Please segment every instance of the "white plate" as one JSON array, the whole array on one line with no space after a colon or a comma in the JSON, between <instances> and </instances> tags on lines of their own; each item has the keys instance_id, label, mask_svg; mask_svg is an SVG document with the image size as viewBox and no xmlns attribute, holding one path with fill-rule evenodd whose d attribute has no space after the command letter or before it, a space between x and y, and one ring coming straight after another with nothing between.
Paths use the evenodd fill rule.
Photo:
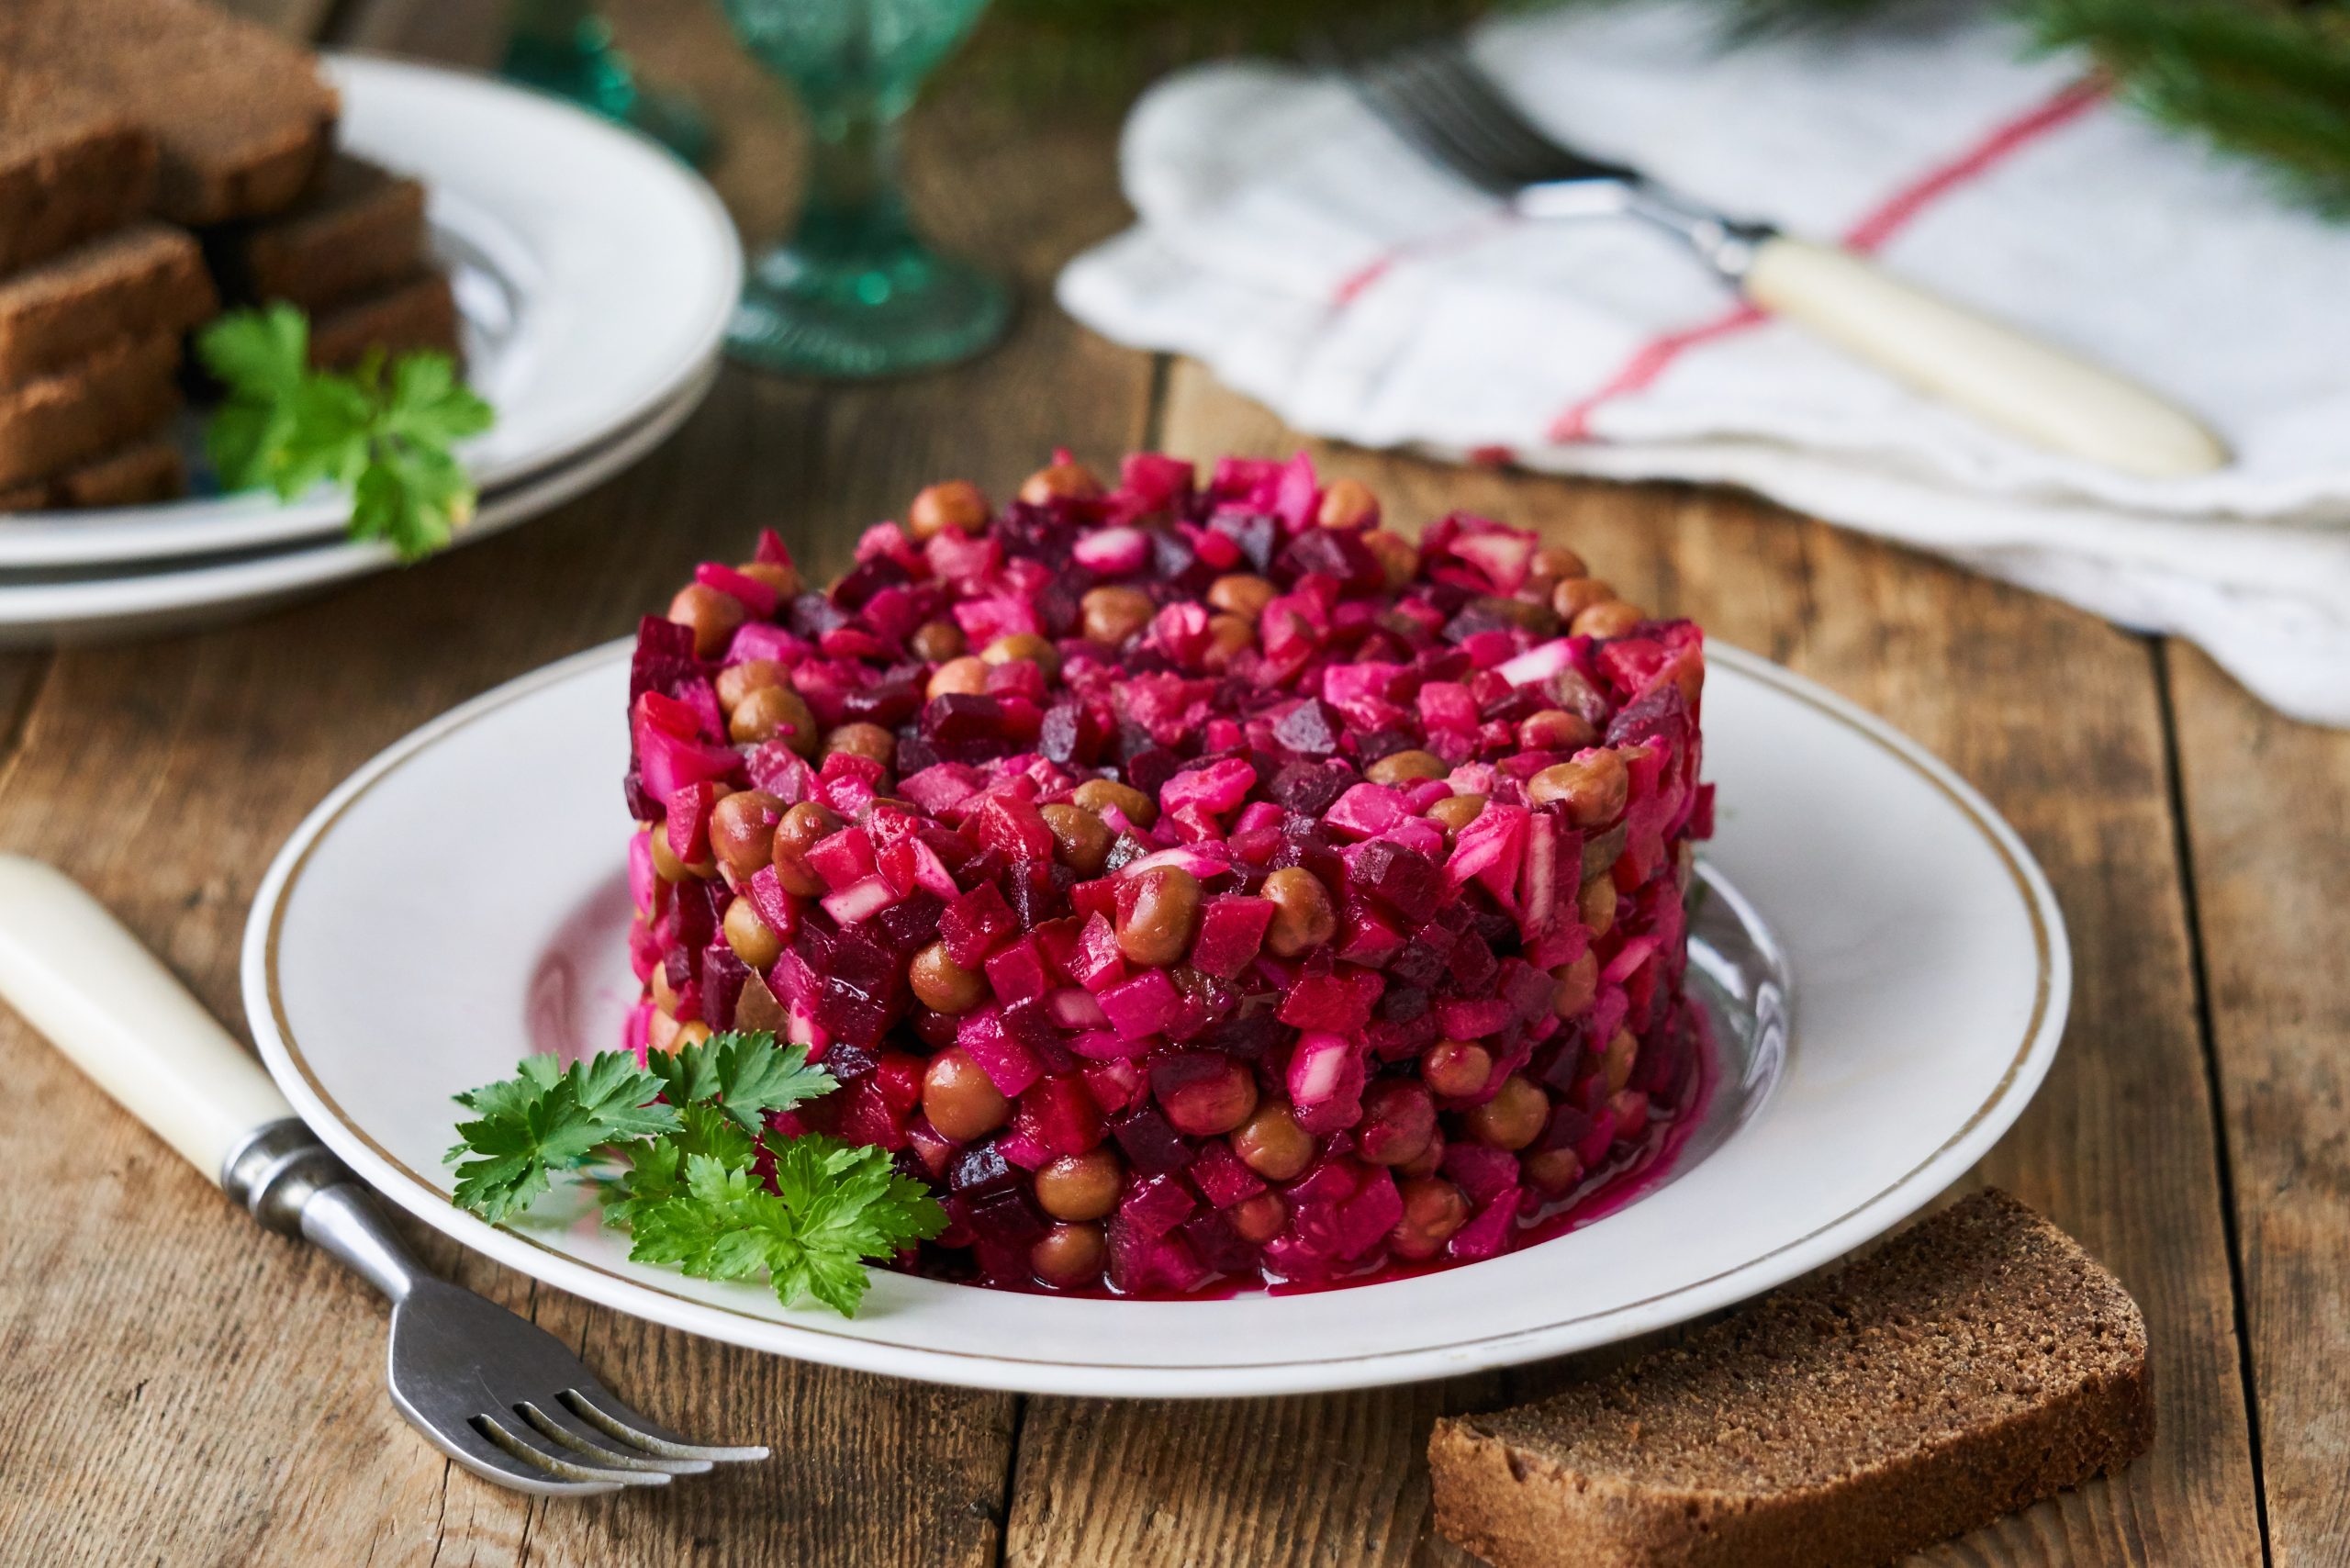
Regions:
<instances>
[{"instance_id":1,"label":"white plate","mask_svg":"<svg viewBox=\"0 0 2350 1568\"><path fill-rule=\"evenodd\" d=\"M741 285L742 254L733 224L707 184L655 144L563 103L477 76L382 59L335 55L325 70L343 96L340 142L351 151L426 182L434 249L450 269L464 319L468 377L498 409L498 423L464 452L484 491L543 473L653 413L712 361ZM0 568L93 565L233 551L337 533L345 510L330 493L282 507L267 496L238 494L150 506L0 517Z\"/></svg>"},{"instance_id":2,"label":"white plate","mask_svg":"<svg viewBox=\"0 0 2350 1568\"><path fill-rule=\"evenodd\" d=\"M386 543L347 542L199 564L174 569L49 581L0 582L0 647L106 640L183 631L248 616L269 605L399 565ZM573 461L484 499L473 521L458 534L453 549L494 535L562 504L621 471L662 443L703 399L716 377L717 366L707 363L699 375L639 423Z\"/></svg>"},{"instance_id":3,"label":"white plate","mask_svg":"<svg viewBox=\"0 0 2350 1568\"><path fill-rule=\"evenodd\" d=\"M781 1309L761 1286L699 1282L627 1261L625 1237L600 1227L584 1201L506 1229L489 1226L448 1204L453 1092L505 1075L528 1048L608 1043L632 990L623 954L627 647L611 644L547 667L456 710L391 748L335 791L294 834L263 881L247 929L242 977L250 1023L273 1074L326 1142L396 1203L465 1243L548 1283L655 1322L798 1358L940 1382L1074 1395L1259 1395L1431 1378L1568 1352L1667 1325L1741 1298L1839 1256L1915 1210L1963 1172L2020 1113L2053 1058L2067 1005L2071 967L2053 896L2014 834L1948 769L1869 714L1752 655L1716 646L1706 696L1707 763L1721 804L1709 861L1779 935L1796 981L1794 1036L1775 1088L1668 1184L1583 1230L1487 1262L1404 1280L1315 1294L1169 1303L1049 1298L880 1273L859 1318Z\"/></svg>"}]
</instances>

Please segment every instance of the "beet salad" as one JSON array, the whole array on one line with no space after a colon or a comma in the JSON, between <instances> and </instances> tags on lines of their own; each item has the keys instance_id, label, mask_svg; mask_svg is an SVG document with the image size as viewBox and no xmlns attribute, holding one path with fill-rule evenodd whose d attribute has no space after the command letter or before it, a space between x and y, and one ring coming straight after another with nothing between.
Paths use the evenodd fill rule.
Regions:
<instances>
[{"instance_id":1,"label":"beet salad","mask_svg":"<svg viewBox=\"0 0 2350 1568\"><path fill-rule=\"evenodd\" d=\"M1406 538L1358 481L1319 482L1308 462L1223 461L1203 485L1190 464L1150 454L1128 457L1113 487L1062 453L999 509L968 482L935 484L858 541L854 568L826 591L808 589L773 532L744 565L709 564L639 635L631 680L632 959L646 990L628 1025L638 1059L727 1030L764 1030L808 1046L841 1088L770 1121L771 1133L821 1132L884 1149L936 1193L952 1223L900 1266L1001 1287L1159 1296L1330 1283L1495 1257L1650 1159L1699 1098L1698 1023L1683 990L1692 844L1710 832L1711 789L1699 781L1700 632L1626 604L1571 552L1488 520L1455 513Z\"/></svg>"}]
</instances>

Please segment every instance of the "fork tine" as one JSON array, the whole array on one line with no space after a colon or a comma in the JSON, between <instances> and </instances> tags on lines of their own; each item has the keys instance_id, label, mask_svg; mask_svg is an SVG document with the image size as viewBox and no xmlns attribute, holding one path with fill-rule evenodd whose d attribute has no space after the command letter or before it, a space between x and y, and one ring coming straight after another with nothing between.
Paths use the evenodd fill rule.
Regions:
<instances>
[{"instance_id":1,"label":"fork tine","mask_svg":"<svg viewBox=\"0 0 2350 1568\"><path fill-rule=\"evenodd\" d=\"M618 1491L624 1483L614 1481L588 1481L562 1479L535 1462L511 1455L495 1441L467 1426L453 1431L435 1429L428 1431L437 1447L465 1469L505 1487L544 1495L588 1495Z\"/></svg>"},{"instance_id":2,"label":"fork tine","mask_svg":"<svg viewBox=\"0 0 2350 1568\"><path fill-rule=\"evenodd\" d=\"M1449 43L1421 55L1417 62L1423 78L1492 151L1495 159L1528 184L1557 176L1573 162L1516 105L1506 98L1487 74L1468 58L1458 43Z\"/></svg>"},{"instance_id":3,"label":"fork tine","mask_svg":"<svg viewBox=\"0 0 2350 1568\"><path fill-rule=\"evenodd\" d=\"M1395 63L1394 77L1414 106L1415 114L1461 147L1469 159L1486 171L1494 183L1513 190L1529 182L1529 171L1478 117L1463 110L1440 73L1432 69L1428 56L1417 53Z\"/></svg>"},{"instance_id":4,"label":"fork tine","mask_svg":"<svg viewBox=\"0 0 2350 1568\"><path fill-rule=\"evenodd\" d=\"M518 1412L544 1437L560 1445L581 1462L615 1469L657 1471L675 1475L704 1473L714 1467L709 1460L664 1458L612 1438L554 1400L544 1405L526 1400L516 1406Z\"/></svg>"},{"instance_id":5,"label":"fork tine","mask_svg":"<svg viewBox=\"0 0 2350 1568\"><path fill-rule=\"evenodd\" d=\"M623 1404L600 1386L566 1390L562 1400L575 1415L612 1437L665 1458L723 1462L764 1460L770 1450L763 1445L729 1446L699 1444L646 1417Z\"/></svg>"},{"instance_id":6,"label":"fork tine","mask_svg":"<svg viewBox=\"0 0 2350 1568\"><path fill-rule=\"evenodd\" d=\"M612 1468L587 1463L533 1441L497 1417L487 1413L476 1417L475 1427L492 1442L518 1459L532 1463L550 1474L566 1480L629 1485L666 1485L672 1477L662 1472Z\"/></svg>"},{"instance_id":7,"label":"fork tine","mask_svg":"<svg viewBox=\"0 0 2350 1568\"><path fill-rule=\"evenodd\" d=\"M1506 195L1516 186L1506 174L1494 168L1481 150L1462 138L1449 118L1435 112L1428 95L1402 61L1388 61L1362 68L1352 80L1372 111L1393 131L1424 156L1494 195Z\"/></svg>"}]
</instances>

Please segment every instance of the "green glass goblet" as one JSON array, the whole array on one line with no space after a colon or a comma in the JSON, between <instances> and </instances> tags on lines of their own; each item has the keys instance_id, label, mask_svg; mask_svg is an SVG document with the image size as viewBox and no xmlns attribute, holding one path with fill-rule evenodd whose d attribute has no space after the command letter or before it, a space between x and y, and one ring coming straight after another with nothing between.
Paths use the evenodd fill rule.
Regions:
<instances>
[{"instance_id":1,"label":"green glass goblet","mask_svg":"<svg viewBox=\"0 0 2350 1568\"><path fill-rule=\"evenodd\" d=\"M754 262L728 332L729 351L738 360L775 371L836 377L871 377L946 364L974 354L1000 339L1010 316L1010 299L1002 285L969 265L930 249L912 224L898 170L900 124L925 78L968 32L987 0L720 0L740 39L763 65L793 86L807 109L811 135L806 204L790 236Z\"/></svg>"},{"instance_id":2,"label":"green glass goblet","mask_svg":"<svg viewBox=\"0 0 2350 1568\"><path fill-rule=\"evenodd\" d=\"M630 60L616 47L610 26L588 0L513 0L512 28L499 73L522 84L566 99L603 118L630 126L663 142L688 163L700 165L711 151L712 134L708 121L691 101L679 94L647 86L638 77Z\"/></svg>"}]
</instances>

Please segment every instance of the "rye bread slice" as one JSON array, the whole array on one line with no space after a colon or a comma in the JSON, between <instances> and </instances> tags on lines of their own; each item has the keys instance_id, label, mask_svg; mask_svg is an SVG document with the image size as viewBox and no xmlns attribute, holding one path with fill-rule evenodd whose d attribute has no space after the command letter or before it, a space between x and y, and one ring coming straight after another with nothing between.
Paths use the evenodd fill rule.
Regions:
<instances>
[{"instance_id":1,"label":"rye bread slice","mask_svg":"<svg viewBox=\"0 0 2350 1568\"><path fill-rule=\"evenodd\" d=\"M1504 1568L1869 1568L1973 1528L2130 1461L2150 1443L2154 1421L2143 1316L2119 1282L2053 1225L2001 1192L1975 1194L1835 1273L1781 1291L1610 1376L1530 1406L1438 1423L1429 1446L1437 1527L1449 1540Z\"/></svg>"},{"instance_id":2,"label":"rye bread slice","mask_svg":"<svg viewBox=\"0 0 2350 1568\"><path fill-rule=\"evenodd\" d=\"M242 304L285 300L313 314L409 279L426 269L426 197L423 185L346 154L336 154L316 189L277 218L218 228L204 236L205 252L225 294Z\"/></svg>"},{"instance_id":3,"label":"rye bread slice","mask_svg":"<svg viewBox=\"0 0 2350 1568\"><path fill-rule=\"evenodd\" d=\"M65 80L151 130L161 149L157 209L179 224L196 226L280 211L307 191L323 162L338 112L337 95L319 78L314 56L268 30L201 0L6 0L0 57Z\"/></svg>"},{"instance_id":4,"label":"rye bread slice","mask_svg":"<svg viewBox=\"0 0 2350 1568\"><path fill-rule=\"evenodd\" d=\"M6 50L0 49L0 274L31 264L130 219L151 201L157 180L157 150L153 135L117 106L50 73L28 68Z\"/></svg>"},{"instance_id":5,"label":"rye bread slice","mask_svg":"<svg viewBox=\"0 0 2350 1568\"><path fill-rule=\"evenodd\" d=\"M138 438L82 465L48 479L32 481L0 491L0 513L52 510L77 510L144 504L177 498L187 491L186 466L178 446L164 433Z\"/></svg>"},{"instance_id":6,"label":"rye bread slice","mask_svg":"<svg viewBox=\"0 0 2350 1568\"><path fill-rule=\"evenodd\" d=\"M124 341L182 332L209 318L218 308L217 297L193 236L164 224L142 222L88 242L0 282L0 386L10 386L62 370Z\"/></svg>"},{"instance_id":7,"label":"rye bread slice","mask_svg":"<svg viewBox=\"0 0 2350 1568\"><path fill-rule=\"evenodd\" d=\"M152 431L180 406L181 397L173 373L180 357L180 339L176 332L119 345L64 371L0 393L0 487L44 478L81 465L135 435Z\"/></svg>"},{"instance_id":8,"label":"rye bread slice","mask_svg":"<svg viewBox=\"0 0 2350 1568\"><path fill-rule=\"evenodd\" d=\"M436 350L454 355L459 353L459 316L447 277L428 272L319 315L311 322L310 356L315 367L343 370L357 363L370 349L380 349L389 356L418 350Z\"/></svg>"}]
</instances>

